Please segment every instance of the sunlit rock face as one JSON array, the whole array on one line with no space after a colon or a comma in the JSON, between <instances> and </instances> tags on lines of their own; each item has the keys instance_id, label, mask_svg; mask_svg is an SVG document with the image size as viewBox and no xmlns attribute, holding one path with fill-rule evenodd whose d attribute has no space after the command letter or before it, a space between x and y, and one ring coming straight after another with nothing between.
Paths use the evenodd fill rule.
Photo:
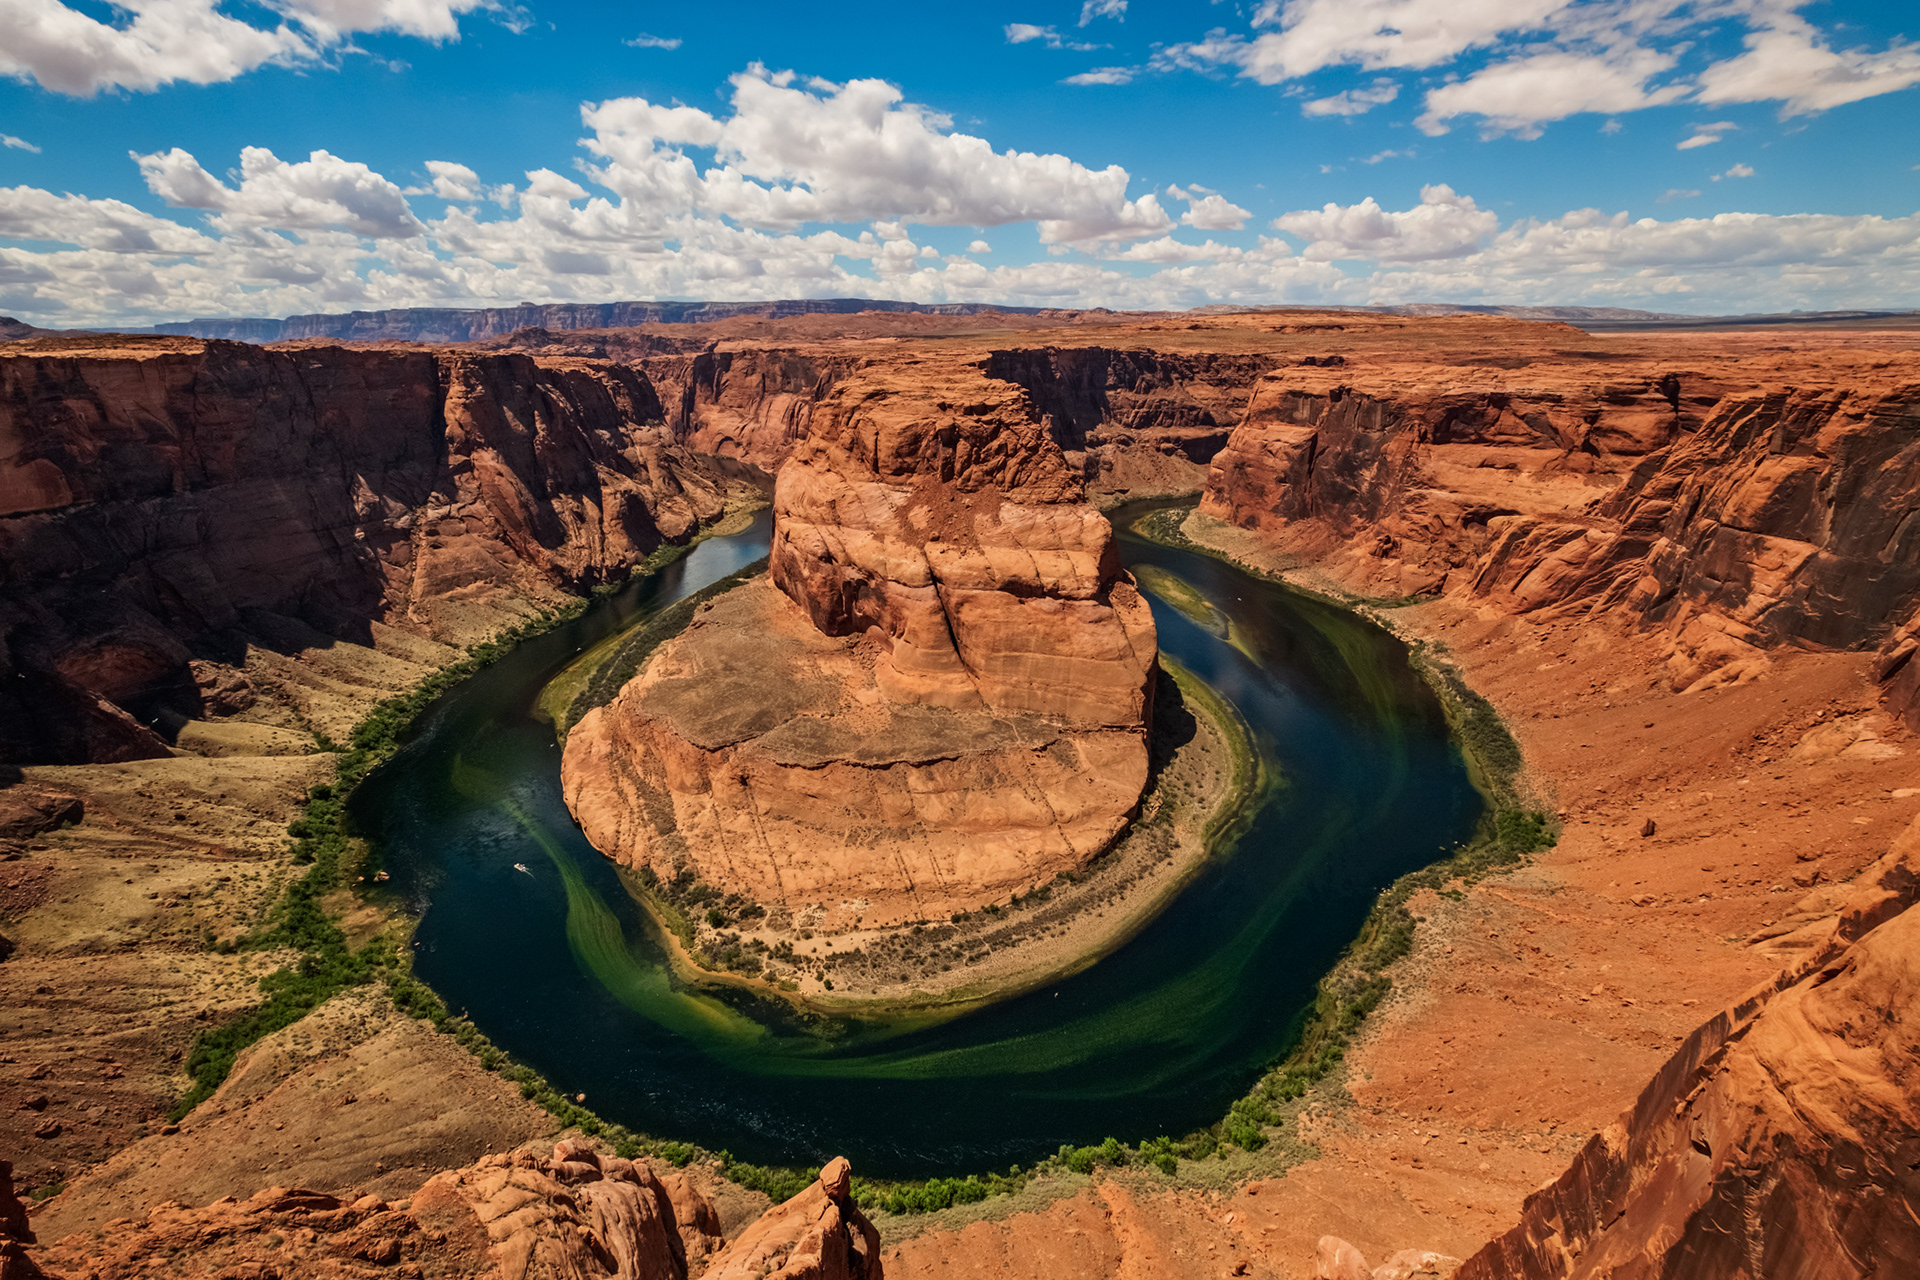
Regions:
<instances>
[{"instance_id":1,"label":"sunlit rock face","mask_svg":"<svg viewBox=\"0 0 1920 1280\"><path fill-rule=\"evenodd\" d=\"M568 801L595 846L621 861L669 876L685 865L719 889L815 912L824 922L903 923L975 908L1046 882L1098 855L1124 827L1146 783L1146 731L1157 642L1148 606L1119 566L1110 524L1085 501L1080 481L1018 387L983 377L976 367L928 361L862 367L845 376L814 412L811 430L778 472L770 577L714 603L607 706L584 717L570 735L562 773Z\"/></svg>"}]
</instances>

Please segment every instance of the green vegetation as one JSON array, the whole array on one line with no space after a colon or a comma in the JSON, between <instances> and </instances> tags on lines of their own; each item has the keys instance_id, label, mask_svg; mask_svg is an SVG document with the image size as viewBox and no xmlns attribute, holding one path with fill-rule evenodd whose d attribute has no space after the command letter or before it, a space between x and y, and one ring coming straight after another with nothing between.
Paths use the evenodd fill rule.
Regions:
<instances>
[{"instance_id":1,"label":"green vegetation","mask_svg":"<svg viewBox=\"0 0 1920 1280\"><path fill-rule=\"evenodd\" d=\"M1200 590L1171 572L1156 565L1136 565L1132 571L1134 578L1146 590L1161 599L1184 617L1216 637L1226 640L1230 631L1230 621Z\"/></svg>"}]
</instances>

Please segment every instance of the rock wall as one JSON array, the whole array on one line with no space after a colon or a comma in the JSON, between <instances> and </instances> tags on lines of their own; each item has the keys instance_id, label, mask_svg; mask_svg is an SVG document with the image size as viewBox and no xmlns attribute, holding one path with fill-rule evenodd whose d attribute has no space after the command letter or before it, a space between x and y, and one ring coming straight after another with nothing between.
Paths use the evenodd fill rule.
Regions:
<instances>
[{"instance_id":1,"label":"rock wall","mask_svg":"<svg viewBox=\"0 0 1920 1280\"><path fill-rule=\"evenodd\" d=\"M1913 716L1920 684L1908 668L1920 596L1920 386L1885 377L1860 384L1727 391L1724 381L1643 364L1637 377L1531 387L1489 376L1495 388L1467 391L1350 379L1354 386L1289 371L1267 378L1209 475L1202 513L1255 531L1360 591L1386 596L1436 592L1475 598L1506 611L1616 616L1631 625L1664 628L1674 639L1669 678L1677 691L1745 677L1764 665L1766 648L1781 644L1840 649L1886 646L1882 670L1901 709Z\"/></svg>"},{"instance_id":2,"label":"rock wall","mask_svg":"<svg viewBox=\"0 0 1920 1280\"><path fill-rule=\"evenodd\" d=\"M1549 1280L1644 1276L1675 1280L1802 1276L1841 1280L1920 1274L1920 934L1920 821L1856 881L1835 912L1776 944L1801 957L1775 980L1694 1031L1618 1122L1593 1137L1564 1175L1527 1199L1520 1222L1467 1261L1454 1280Z\"/></svg>"},{"instance_id":3,"label":"rock wall","mask_svg":"<svg viewBox=\"0 0 1920 1280\"><path fill-rule=\"evenodd\" d=\"M1191 493L1204 481L1204 470L1245 415L1252 387L1280 361L1271 355L1079 347L1043 347L993 350L981 367L988 377L1015 383L1026 390L1053 437L1090 486L1104 492Z\"/></svg>"},{"instance_id":4,"label":"rock wall","mask_svg":"<svg viewBox=\"0 0 1920 1280\"><path fill-rule=\"evenodd\" d=\"M166 745L147 724L159 706L193 719L213 712L244 648L275 631L275 617L363 644L377 622L457 642L474 638L504 615L473 608L488 602L555 599L557 593L614 578L660 542L684 537L724 507L723 481L667 435L660 404L644 374L602 362L329 348L271 351L236 344L115 338L10 344L0 361L0 761L76 762L166 754Z\"/></svg>"}]
</instances>

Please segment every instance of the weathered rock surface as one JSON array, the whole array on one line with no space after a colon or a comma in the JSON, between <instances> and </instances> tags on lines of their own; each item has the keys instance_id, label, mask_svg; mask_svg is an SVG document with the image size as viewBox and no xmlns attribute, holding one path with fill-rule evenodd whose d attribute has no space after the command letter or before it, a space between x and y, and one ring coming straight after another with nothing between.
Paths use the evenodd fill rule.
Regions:
<instances>
[{"instance_id":1,"label":"weathered rock surface","mask_svg":"<svg viewBox=\"0 0 1920 1280\"><path fill-rule=\"evenodd\" d=\"M952 361L867 366L841 379L812 414L810 431L779 470L770 583L737 591L656 656L612 703L587 714L569 733L562 778L570 805L597 848L668 879L687 863L704 882L758 899L886 925L934 918L1040 884L1095 857L1123 827L1146 783L1146 725L1157 649L1149 607L1119 566L1110 525L1084 501L1081 485L1019 388Z\"/></svg>"},{"instance_id":2,"label":"weathered rock surface","mask_svg":"<svg viewBox=\"0 0 1920 1280\"><path fill-rule=\"evenodd\" d=\"M0 720L0 761L116 761L168 754L168 744L150 725L159 711L190 720L244 709L249 691L237 667L250 644L272 646L276 618L290 617L308 632L366 643L379 623L455 641L471 640L509 616L484 605L542 600L616 576L661 542L681 538L724 508L723 480L669 439L651 382L631 368L590 361L316 347L285 351L174 339L72 339L10 343L0 355Z\"/></svg>"},{"instance_id":3,"label":"weathered rock surface","mask_svg":"<svg viewBox=\"0 0 1920 1280\"><path fill-rule=\"evenodd\" d=\"M410 1196L389 1201L371 1193L357 1198L275 1185L241 1201L229 1197L198 1209L166 1202L141 1219L120 1217L96 1232L77 1233L34 1250L41 1265L54 1276L98 1276L107 1280L141 1274L163 1260L168 1274L186 1277L348 1277L390 1273L420 1277L484 1275L519 1280L686 1280L689 1253L701 1257L719 1242L698 1224L717 1223L712 1204L682 1176L670 1186L645 1164L602 1155L585 1143L569 1140L557 1144L548 1157L529 1150L485 1157L473 1165L435 1175Z\"/></svg>"},{"instance_id":4,"label":"weathered rock surface","mask_svg":"<svg viewBox=\"0 0 1920 1280\"><path fill-rule=\"evenodd\" d=\"M766 1214L713 1259L704 1276L717 1280L884 1280L877 1231L851 1200L850 1164L838 1157L823 1168L817 1180L804 1191Z\"/></svg>"},{"instance_id":5,"label":"weathered rock surface","mask_svg":"<svg viewBox=\"0 0 1920 1280\"><path fill-rule=\"evenodd\" d=\"M1920 825L1920 819L1835 904L1835 914L1800 930L1805 959L1693 1032L1621 1119L1590 1141L1565 1174L1527 1200L1520 1223L1466 1262L1459 1280L1505 1280L1645 1275L1687 1280L1742 1276L1879 1277L1920 1273L1920 910Z\"/></svg>"},{"instance_id":6,"label":"weathered rock surface","mask_svg":"<svg viewBox=\"0 0 1920 1280\"><path fill-rule=\"evenodd\" d=\"M1897 703L1911 715L1920 684L1909 670L1920 578L1914 519L1920 503L1920 361L1901 352L1879 359L1748 359L1700 372L1643 355L1575 361L1525 347L1464 381L1405 359L1355 360L1335 371L1293 367L1270 374L1256 389L1246 417L1211 467L1202 513L1255 531L1357 590L1379 594L1444 593L1484 601L1507 612L1614 617L1671 634L1668 678L1677 691L1749 677L1780 643L1835 650L1885 645L1882 672Z\"/></svg>"},{"instance_id":7,"label":"weathered rock surface","mask_svg":"<svg viewBox=\"0 0 1920 1280\"><path fill-rule=\"evenodd\" d=\"M499 1280L685 1280L690 1272L722 1280L882 1280L878 1233L851 1199L850 1165L843 1157L830 1162L806 1190L748 1224L730 1244L723 1240L715 1207L685 1173L656 1174L648 1164L602 1154L586 1142L568 1139L545 1154L528 1147L434 1175L408 1197L338 1195L273 1185L244 1200L227 1197L198 1209L162 1202L141 1218L119 1217L99 1229L36 1245L12 1192L7 1165L0 1161L0 1272L10 1280L89 1276L117 1280L165 1267L167 1275L209 1280L339 1278L389 1274L416 1277L490 1276Z\"/></svg>"}]
</instances>

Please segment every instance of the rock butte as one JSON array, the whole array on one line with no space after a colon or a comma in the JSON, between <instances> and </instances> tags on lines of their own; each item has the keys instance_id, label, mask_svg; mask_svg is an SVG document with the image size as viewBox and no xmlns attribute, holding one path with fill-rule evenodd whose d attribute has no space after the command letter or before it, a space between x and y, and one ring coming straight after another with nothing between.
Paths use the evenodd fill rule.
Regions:
<instances>
[{"instance_id":1,"label":"rock butte","mask_svg":"<svg viewBox=\"0 0 1920 1280\"><path fill-rule=\"evenodd\" d=\"M1099 855L1124 828L1147 781L1146 732L1157 644L1148 605L1119 565L1111 531L1020 389L970 368L912 363L851 369L813 412L809 435L782 463L775 488L770 587L747 586L711 605L607 706L589 711L569 733L562 774L567 801L594 845L619 861L670 878L685 865L720 890L817 913L824 926L939 920L1044 884Z\"/></svg>"},{"instance_id":2,"label":"rock butte","mask_svg":"<svg viewBox=\"0 0 1920 1280\"><path fill-rule=\"evenodd\" d=\"M475 639L718 517L730 484L777 474L787 568L728 608L760 607L802 664L841 668L824 736L878 714L903 739L944 715L994 733L1128 734L1104 709L1119 663L1035 677L988 622L1021 608L1098 602L1104 556L1080 495L1206 490L1188 535L1256 565L1375 597L1428 596L1388 615L1407 636L1444 643L1560 795L1563 839L1523 870L1416 904L1426 923L1349 1062L1348 1102L1317 1101L1288 1122L1319 1154L1220 1197L1121 1176L1007 1220L923 1233L885 1251L890 1276L1341 1275L1446 1269L1477 1277L1904 1275L1920 1270L1915 994L1914 752L1920 343L1910 329L1588 335L1558 324L1293 313L1212 316L821 316L511 336L466 349L40 336L0 346L0 752L23 776L5 791L0 1141L23 1187L69 1186L21 1222L0 1185L0 1272L125 1275L193 1239L208 1260L278 1230L280 1274L347 1274L358 1248L418 1265L522 1246L535 1274L615 1274L648 1248L717 1234L667 1176L545 1153L483 1159L487 1126L512 1145L542 1121L462 1053L403 1019L331 1048L312 1018L258 1046L210 1115L139 1137L182 1088L177 1062L195 1027L248 1007L236 960L191 946L203 925L253 918L264 902L245 875L285 866L275 830L326 761L273 753L345 727ZM796 1240L728 1218L743 1273L830 1274L831 1259L878 1261L832 1175L779 1213ZM985 611L949 604L913 511L953 543ZM1076 555L1044 601L994 555L1028 545ZM1082 538L1034 542L1008 509L1079 519ZM348 1070L379 1132L321 1097ZM163 1171L205 1209L150 1208L170 1193L128 1171ZM315 1198L264 1192L254 1157ZM930 400L953 429L914 434ZM500 1184L526 1214L489 1218Z\"/></svg>"}]
</instances>

